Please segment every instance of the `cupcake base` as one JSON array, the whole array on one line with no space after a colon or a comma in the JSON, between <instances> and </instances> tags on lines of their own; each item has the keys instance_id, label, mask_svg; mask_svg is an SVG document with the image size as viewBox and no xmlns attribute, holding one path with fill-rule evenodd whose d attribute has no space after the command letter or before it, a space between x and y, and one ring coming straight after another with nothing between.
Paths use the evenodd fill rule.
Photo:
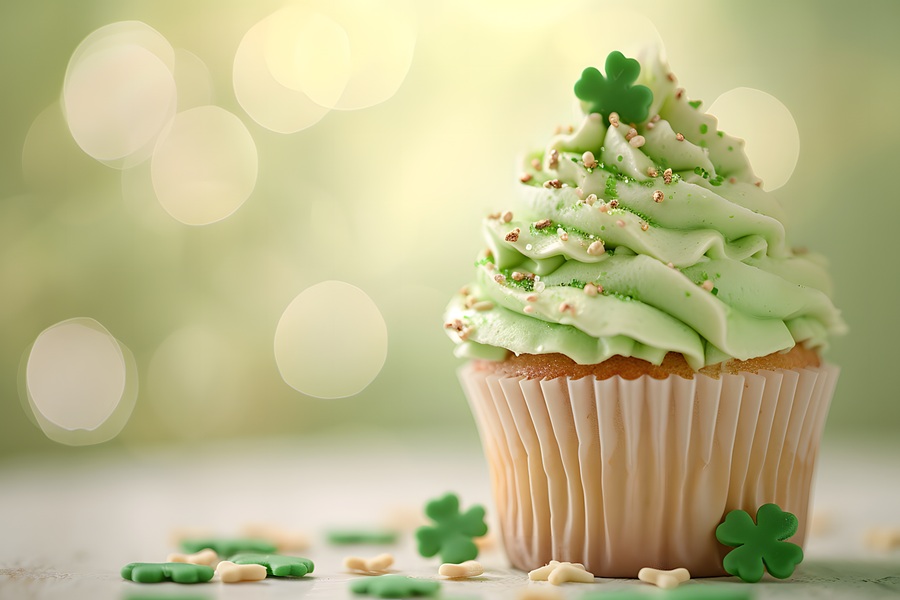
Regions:
<instances>
[{"instance_id":1,"label":"cupcake base","mask_svg":"<svg viewBox=\"0 0 900 600\"><path fill-rule=\"evenodd\" d=\"M504 545L513 567L528 571L554 560L583 563L588 570L601 577L636 577L640 568L687 568L694 577L723 575L722 560L730 549L718 543L713 532L729 510L742 509L754 516L759 505L772 502L797 516L801 525L791 541L802 546L818 445L839 371L833 366L726 374L718 378L698 374L689 380L675 374L662 379L609 377L533 379L482 370L471 364L460 370L460 378L473 411L488 460Z\"/></svg>"}]
</instances>

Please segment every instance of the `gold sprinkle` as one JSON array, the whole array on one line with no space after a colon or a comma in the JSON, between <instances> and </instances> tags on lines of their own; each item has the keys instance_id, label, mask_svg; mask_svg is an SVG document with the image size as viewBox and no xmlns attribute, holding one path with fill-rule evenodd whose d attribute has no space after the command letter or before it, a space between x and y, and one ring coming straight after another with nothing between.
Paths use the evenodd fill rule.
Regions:
<instances>
[{"instance_id":1,"label":"gold sprinkle","mask_svg":"<svg viewBox=\"0 0 900 600\"><path fill-rule=\"evenodd\" d=\"M507 211L502 215L502 220L504 223L508 223L512 220L513 216L513 212Z\"/></svg>"},{"instance_id":2,"label":"gold sprinkle","mask_svg":"<svg viewBox=\"0 0 900 600\"><path fill-rule=\"evenodd\" d=\"M501 285L506 283L506 277L502 274L497 273L494 277L495 282L496 282Z\"/></svg>"},{"instance_id":3,"label":"gold sprinkle","mask_svg":"<svg viewBox=\"0 0 900 600\"><path fill-rule=\"evenodd\" d=\"M598 198L596 194L590 193L585 200L585 202L589 205L593 206L596 202Z\"/></svg>"},{"instance_id":4,"label":"gold sprinkle","mask_svg":"<svg viewBox=\"0 0 900 600\"><path fill-rule=\"evenodd\" d=\"M569 237L568 233L564 230L560 228L557 231L558 236L561 241L568 241Z\"/></svg>"},{"instance_id":5,"label":"gold sprinkle","mask_svg":"<svg viewBox=\"0 0 900 600\"><path fill-rule=\"evenodd\" d=\"M708 279L703 282L702 282L701 286L704 290L709 291L711 291L714 287L714 283L710 280Z\"/></svg>"},{"instance_id":6,"label":"gold sprinkle","mask_svg":"<svg viewBox=\"0 0 900 600\"><path fill-rule=\"evenodd\" d=\"M636 135L628 141L630 145L635 148L639 148L643 146L646 142L645 138L640 135Z\"/></svg>"},{"instance_id":7,"label":"gold sprinkle","mask_svg":"<svg viewBox=\"0 0 900 600\"><path fill-rule=\"evenodd\" d=\"M470 292L469 287L467 286L462 286L464 287L460 288L459 293L464 296L468 296Z\"/></svg>"},{"instance_id":8,"label":"gold sprinkle","mask_svg":"<svg viewBox=\"0 0 900 600\"><path fill-rule=\"evenodd\" d=\"M680 133L676 133L676 140L680 142L683 141L684 141L685 138L684 138L683 134Z\"/></svg>"},{"instance_id":9,"label":"gold sprinkle","mask_svg":"<svg viewBox=\"0 0 900 600\"><path fill-rule=\"evenodd\" d=\"M661 115L657 114L653 116L650 121L651 123L655 123L659 121L661 117L659 116Z\"/></svg>"},{"instance_id":10,"label":"gold sprinkle","mask_svg":"<svg viewBox=\"0 0 900 600\"><path fill-rule=\"evenodd\" d=\"M574 126L570 124L567 128L568 133L570 134L574 133L575 128L574 127Z\"/></svg>"},{"instance_id":11,"label":"gold sprinkle","mask_svg":"<svg viewBox=\"0 0 900 600\"><path fill-rule=\"evenodd\" d=\"M761 188L763 183L762 180L759 180L755 182L755 184L756 186Z\"/></svg>"},{"instance_id":12,"label":"gold sprinkle","mask_svg":"<svg viewBox=\"0 0 900 600\"><path fill-rule=\"evenodd\" d=\"M610 208L614 209L618 207L619 203L620 202L616 199L611 199L608 204Z\"/></svg>"},{"instance_id":13,"label":"gold sprinkle","mask_svg":"<svg viewBox=\"0 0 900 600\"><path fill-rule=\"evenodd\" d=\"M617 112L611 112L609 116L609 120L610 124L617 128L618 128L620 123L619 118L619 116Z\"/></svg>"},{"instance_id":14,"label":"gold sprinkle","mask_svg":"<svg viewBox=\"0 0 900 600\"><path fill-rule=\"evenodd\" d=\"M643 222L641 222L640 226L643 232L644 231L648 231L649 227L649 226L647 223Z\"/></svg>"},{"instance_id":15,"label":"gold sprinkle","mask_svg":"<svg viewBox=\"0 0 900 600\"><path fill-rule=\"evenodd\" d=\"M576 195L579 199L583 198L584 194L584 190L579 187L573 188Z\"/></svg>"},{"instance_id":16,"label":"gold sprinkle","mask_svg":"<svg viewBox=\"0 0 900 600\"><path fill-rule=\"evenodd\" d=\"M516 228L505 235L505 241L510 242L517 242L519 238L520 232L520 228Z\"/></svg>"},{"instance_id":17,"label":"gold sprinkle","mask_svg":"<svg viewBox=\"0 0 900 600\"><path fill-rule=\"evenodd\" d=\"M621 219L620 219L616 221L616 225L622 228L624 228L626 225L625 221Z\"/></svg>"},{"instance_id":18,"label":"gold sprinkle","mask_svg":"<svg viewBox=\"0 0 900 600\"><path fill-rule=\"evenodd\" d=\"M533 313L535 309L533 305L527 305L523 307L523 312L529 314Z\"/></svg>"},{"instance_id":19,"label":"gold sprinkle","mask_svg":"<svg viewBox=\"0 0 900 600\"><path fill-rule=\"evenodd\" d=\"M655 190L653 193L652 197L654 201L654 202L659 203L663 202L665 197L664 194L661 190Z\"/></svg>"},{"instance_id":20,"label":"gold sprinkle","mask_svg":"<svg viewBox=\"0 0 900 600\"><path fill-rule=\"evenodd\" d=\"M497 213L492 213L488 215L488 218L491 219L499 219L501 215L499 212L495 212Z\"/></svg>"},{"instance_id":21,"label":"gold sprinkle","mask_svg":"<svg viewBox=\"0 0 900 600\"><path fill-rule=\"evenodd\" d=\"M587 283L583 289L584 294L591 297L597 296L598 292L597 286L591 283Z\"/></svg>"},{"instance_id":22,"label":"gold sprinkle","mask_svg":"<svg viewBox=\"0 0 900 600\"><path fill-rule=\"evenodd\" d=\"M609 209L609 205L605 203L602 203L599 207L599 211L604 213L608 213Z\"/></svg>"},{"instance_id":23,"label":"gold sprinkle","mask_svg":"<svg viewBox=\"0 0 900 600\"><path fill-rule=\"evenodd\" d=\"M558 179L555 179L544 182L543 187L549 189L551 188L558 189L562 187L562 182Z\"/></svg>"},{"instance_id":24,"label":"gold sprinkle","mask_svg":"<svg viewBox=\"0 0 900 600\"><path fill-rule=\"evenodd\" d=\"M490 301L484 300L486 301L481 301L474 304L472 308L477 311L485 311L490 310L494 308L494 303Z\"/></svg>"},{"instance_id":25,"label":"gold sprinkle","mask_svg":"<svg viewBox=\"0 0 900 600\"><path fill-rule=\"evenodd\" d=\"M667 168L664 172L663 175L664 183L667 184L671 184L673 179L673 172L671 168Z\"/></svg>"},{"instance_id":26,"label":"gold sprinkle","mask_svg":"<svg viewBox=\"0 0 900 600\"><path fill-rule=\"evenodd\" d=\"M548 167L551 169L556 170L559 165L559 152L555 149L551 149L549 154Z\"/></svg>"},{"instance_id":27,"label":"gold sprinkle","mask_svg":"<svg viewBox=\"0 0 900 600\"><path fill-rule=\"evenodd\" d=\"M445 323L445 328L449 329L453 329L458 332L462 330L464 324L458 319L454 319L454 321Z\"/></svg>"},{"instance_id":28,"label":"gold sprinkle","mask_svg":"<svg viewBox=\"0 0 900 600\"><path fill-rule=\"evenodd\" d=\"M525 173L520 176L519 180L523 183L527 183L532 180L533 176L529 173Z\"/></svg>"},{"instance_id":29,"label":"gold sprinkle","mask_svg":"<svg viewBox=\"0 0 900 600\"><path fill-rule=\"evenodd\" d=\"M653 168L652 166L647 168L647 175L652 178L654 178L658 176L658 171L654 166Z\"/></svg>"},{"instance_id":30,"label":"gold sprinkle","mask_svg":"<svg viewBox=\"0 0 900 600\"><path fill-rule=\"evenodd\" d=\"M604 290L603 286L599 284L595 284L597 288L598 294L602 294Z\"/></svg>"},{"instance_id":31,"label":"gold sprinkle","mask_svg":"<svg viewBox=\"0 0 900 600\"><path fill-rule=\"evenodd\" d=\"M478 301L476 297L473 295L468 295L465 301L465 306L466 308L470 308Z\"/></svg>"},{"instance_id":32,"label":"gold sprinkle","mask_svg":"<svg viewBox=\"0 0 900 600\"><path fill-rule=\"evenodd\" d=\"M735 177L730 177L729 179L729 183L734 184L738 181L737 180Z\"/></svg>"},{"instance_id":33,"label":"gold sprinkle","mask_svg":"<svg viewBox=\"0 0 900 600\"><path fill-rule=\"evenodd\" d=\"M496 269L496 265L495 264L491 262L487 262L484 266L485 266L486 270L491 271L495 270Z\"/></svg>"},{"instance_id":34,"label":"gold sprinkle","mask_svg":"<svg viewBox=\"0 0 900 600\"><path fill-rule=\"evenodd\" d=\"M673 82L677 80L672 72L668 73L666 77L667 77L668 81Z\"/></svg>"},{"instance_id":35,"label":"gold sprinkle","mask_svg":"<svg viewBox=\"0 0 900 600\"><path fill-rule=\"evenodd\" d=\"M526 278L525 274L521 272L517 271L513 271L511 274L512 279L516 281L521 281Z\"/></svg>"},{"instance_id":36,"label":"gold sprinkle","mask_svg":"<svg viewBox=\"0 0 900 600\"><path fill-rule=\"evenodd\" d=\"M542 169L542 165L540 160L536 158L533 158L531 162L532 168L539 171Z\"/></svg>"},{"instance_id":37,"label":"gold sprinkle","mask_svg":"<svg viewBox=\"0 0 900 600\"><path fill-rule=\"evenodd\" d=\"M576 312L575 306L567 302L562 302L559 306L559 312L562 313L569 312L575 316Z\"/></svg>"},{"instance_id":38,"label":"gold sprinkle","mask_svg":"<svg viewBox=\"0 0 900 600\"><path fill-rule=\"evenodd\" d=\"M554 134L556 135L560 135L563 131L563 129L562 125L557 125L554 130Z\"/></svg>"},{"instance_id":39,"label":"gold sprinkle","mask_svg":"<svg viewBox=\"0 0 900 600\"><path fill-rule=\"evenodd\" d=\"M675 267L673 263L672 262L668 262L667 265L670 269L674 269Z\"/></svg>"},{"instance_id":40,"label":"gold sprinkle","mask_svg":"<svg viewBox=\"0 0 900 600\"><path fill-rule=\"evenodd\" d=\"M601 240L597 240L590 244L587 249L587 254L594 256L601 255L605 253L605 248L604 244Z\"/></svg>"},{"instance_id":41,"label":"gold sprinkle","mask_svg":"<svg viewBox=\"0 0 900 600\"><path fill-rule=\"evenodd\" d=\"M653 122L648 122L645 126L645 128L649 130L654 129L655 125L655 123Z\"/></svg>"},{"instance_id":42,"label":"gold sprinkle","mask_svg":"<svg viewBox=\"0 0 900 600\"><path fill-rule=\"evenodd\" d=\"M632 127L631 127L625 136L626 141L630 141L633 138L638 135L636 128Z\"/></svg>"},{"instance_id":43,"label":"gold sprinkle","mask_svg":"<svg viewBox=\"0 0 900 600\"><path fill-rule=\"evenodd\" d=\"M583 153L582 157L585 168L591 169L596 168L599 164L594 155L591 151L587 151Z\"/></svg>"},{"instance_id":44,"label":"gold sprinkle","mask_svg":"<svg viewBox=\"0 0 900 600\"><path fill-rule=\"evenodd\" d=\"M683 88L677 88L675 94L675 98L678 99L682 98L683 95L685 91Z\"/></svg>"},{"instance_id":45,"label":"gold sprinkle","mask_svg":"<svg viewBox=\"0 0 900 600\"><path fill-rule=\"evenodd\" d=\"M541 230L546 228L550 226L551 224L551 220L547 218L533 223L533 225L536 229Z\"/></svg>"},{"instance_id":46,"label":"gold sprinkle","mask_svg":"<svg viewBox=\"0 0 900 600\"><path fill-rule=\"evenodd\" d=\"M461 341L466 341L474 330L474 327L469 326L458 332L458 336Z\"/></svg>"},{"instance_id":47,"label":"gold sprinkle","mask_svg":"<svg viewBox=\"0 0 900 600\"><path fill-rule=\"evenodd\" d=\"M538 296L535 294L531 294L527 296L526 297L526 301L531 302L535 302L538 300Z\"/></svg>"}]
</instances>

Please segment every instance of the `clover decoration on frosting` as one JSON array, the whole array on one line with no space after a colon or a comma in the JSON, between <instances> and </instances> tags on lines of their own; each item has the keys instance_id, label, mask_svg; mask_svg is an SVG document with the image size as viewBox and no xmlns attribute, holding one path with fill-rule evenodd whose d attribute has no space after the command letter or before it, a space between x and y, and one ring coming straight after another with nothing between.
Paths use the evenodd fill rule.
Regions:
<instances>
[{"instance_id":1,"label":"clover decoration on frosting","mask_svg":"<svg viewBox=\"0 0 900 600\"><path fill-rule=\"evenodd\" d=\"M476 558L478 554L478 548L471 538L483 536L487 533L487 526L484 520L485 510L481 505L475 505L462 514L459 508L459 499L455 494L449 493L442 497L426 503L425 513L436 524L419 527L416 532L419 553L426 558L440 553L442 562L457 564Z\"/></svg>"},{"instance_id":2,"label":"clover decoration on frosting","mask_svg":"<svg viewBox=\"0 0 900 600\"><path fill-rule=\"evenodd\" d=\"M413 578L399 575L384 575L375 577L360 579L352 582L350 586L354 594L365 594L382 598L406 598L416 596L430 596L436 594L441 586L440 582Z\"/></svg>"},{"instance_id":3,"label":"clover decoration on frosting","mask_svg":"<svg viewBox=\"0 0 900 600\"><path fill-rule=\"evenodd\" d=\"M798 545L784 541L796 533L798 526L798 519L791 513L783 511L776 504L765 504L758 509L755 524L747 512L740 510L734 510L728 513L724 521L716 529L716 537L723 545L735 547L724 558L723 565L726 572L750 583L758 582L766 570L774 577L781 579L788 578L803 558L803 551Z\"/></svg>"},{"instance_id":4,"label":"clover decoration on frosting","mask_svg":"<svg viewBox=\"0 0 900 600\"><path fill-rule=\"evenodd\" d=\"M574 87L575 95L587 104L587 113L601 113L608 122L610 113L614 112L618 113L620 120L625 123L642 123L649 117L649 110L653 97L651 90L644 85L633 85L640 72L640 64L636 59L626 58L620 51L613 51L607 57L605 66L606 78L595 67L589 67L584 70L581 77Z\"/></svg>"}]
</instances>

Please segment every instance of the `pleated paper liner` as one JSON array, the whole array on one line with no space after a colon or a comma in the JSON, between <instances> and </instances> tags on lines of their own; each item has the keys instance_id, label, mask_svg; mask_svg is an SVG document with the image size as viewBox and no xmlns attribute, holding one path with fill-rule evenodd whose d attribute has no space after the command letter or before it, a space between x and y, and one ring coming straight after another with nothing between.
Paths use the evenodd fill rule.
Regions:
<instances>
[{"instance_id":1,"label":"pleated paper liner","mask_svg":"<svg viewBox=\"0 0 900 600\"><path fill-rule=\"evenodd\" d=\"M513 567L528 571L554 560L583 563L594 575L606 577L635 577L642 566L669 569L685 566L694 577L723 575L722 558L731 549L718 544L713 531L731 509L744 509L754 517L759 506L772 501L798 517L801 526L791 541L803 545L813 475L820 438L839 372L835 366L724 375L717 379L700 374L690 380L674 375L660 381L646 376L635 380L562 377L542 380L500 376L480 371L469 365L460 370L460 378L476 418L489 465L504 546Z\"/></svg>"}]
</instances>

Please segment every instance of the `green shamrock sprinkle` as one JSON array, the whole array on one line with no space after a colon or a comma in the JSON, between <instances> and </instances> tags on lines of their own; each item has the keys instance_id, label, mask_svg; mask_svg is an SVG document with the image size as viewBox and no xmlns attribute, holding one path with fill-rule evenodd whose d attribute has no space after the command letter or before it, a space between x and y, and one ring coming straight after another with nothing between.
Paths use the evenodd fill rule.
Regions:
<instances>
[{"instance_id":1,"label":"green shamrock sprinkle","mask_svg":"<svg viewBox=\"0 0 900 600\"><path fill-rule=\"evenodd\" d=\"M589 67L584 70L581 77L574 87L575 95L588 104L588 112L599 112L608 120L610 112L617 112L621 121L625 123L641 123L647 119L653 96L651 90L644 85L633 85L640 72L640 63L634 59L626 58L620 51L612 51L606 59L606 78L595 67Z\"/></svg>"},{"instance_id":2,"label":"green shamrock sprinkle","mask_svg":"<svg viewBox=\"0 0 900 600\"><path fill-rule=\"evenodd\" d=\"M276 551L276 546L267 540L251 538L245 539L210 538L206 539L186 539L181 542L182 551L189 553L195 553L208 548L212 549L221 556L229 556L242 552L247 552L268 553Z\"/></svg>"},{"instance_id":3,"label":"green shamrock sprinkle","mask_svg":"<svg viewBox=\"0 0 900 600\"><path fill-rule=\"evenodd\" d=\"M365 594L381 598L406 598L416 596L431 596L438 592L441 586L440 582L412 578L399 575L383 575L379 576L361 579L351 582L350 587L355 594Z\"/></svg>"},{"instance_id":4,"label":"green shamrock sprinkle","mask_svg":"<svg viewBox=\"0 0 900 600\"><path fill-rule=\"evenodd\" d=\"M277 555L273 554L258 554L247 553L234 555L229 560L236 564L257 564L265 567L268 576L279 577L301 577L313 572L314 568L313 562L307 558Z\"/></svg>"},{"instance_id":5,"label":"green shamrock sprinkle","mask_svg":"<svg viewBox=\"0 0 900 600\"><path fill-rule=\"evenodd\" d=\"M205 583L212 579L215 570L209 566L184 563L138 563L129 564L122 568L120 574L125 579L141 583L159 583L165 581L170 581L182 584Z\"/></svg>"},{"instance_id":6,"label":"green shamrock sprinkle","mask_svg":"<svg viewBox=\"0 0 900 600\"><path fill-rule=\"evenodd\" d=\"M425 514L436 524L419 527L416 532L419 553L424 557L431 557L439 553L443 562L456 564L475 559L478 554L478 548L471 538L486 535L488 527L484 521L485 509L479 505L472 506L464 514L459 511L459 499L455 494L449 493L440 498L429 501L425 508Z\"/></svg>"},{"instance_id":7,"label":"green shamrock sprinkle","mask_svg":"<svg viewBox=\"0 0 900 600\"><path fill-rule=\"evenodd\" d=\"M348 530L332 530L327 533L327 538L329 543L337 545L354 544L392 544L396 542L397 538L397 532L388 530Z\"/></svg>"},{"instance_id":8,"label":"green shamrock sprinkle","mask_svg":"<svg viewBox=\"0 0 900 600\"><path fill-rule=\"evenodd\" d=\"M736 548L726 555L723 562L724 569L730 574L750 583L758 582L766 570L774 577L781 579L788 578L803 558L802 549L795 544L784 541L796 533L798 526L798 520L793 514L783 511L777 505L769 503L758 508L755 524L747 512L740 510L734 510L728 513L724 521L716 528L716 537L720 543Z\"/></svg>"}]
</instances>

